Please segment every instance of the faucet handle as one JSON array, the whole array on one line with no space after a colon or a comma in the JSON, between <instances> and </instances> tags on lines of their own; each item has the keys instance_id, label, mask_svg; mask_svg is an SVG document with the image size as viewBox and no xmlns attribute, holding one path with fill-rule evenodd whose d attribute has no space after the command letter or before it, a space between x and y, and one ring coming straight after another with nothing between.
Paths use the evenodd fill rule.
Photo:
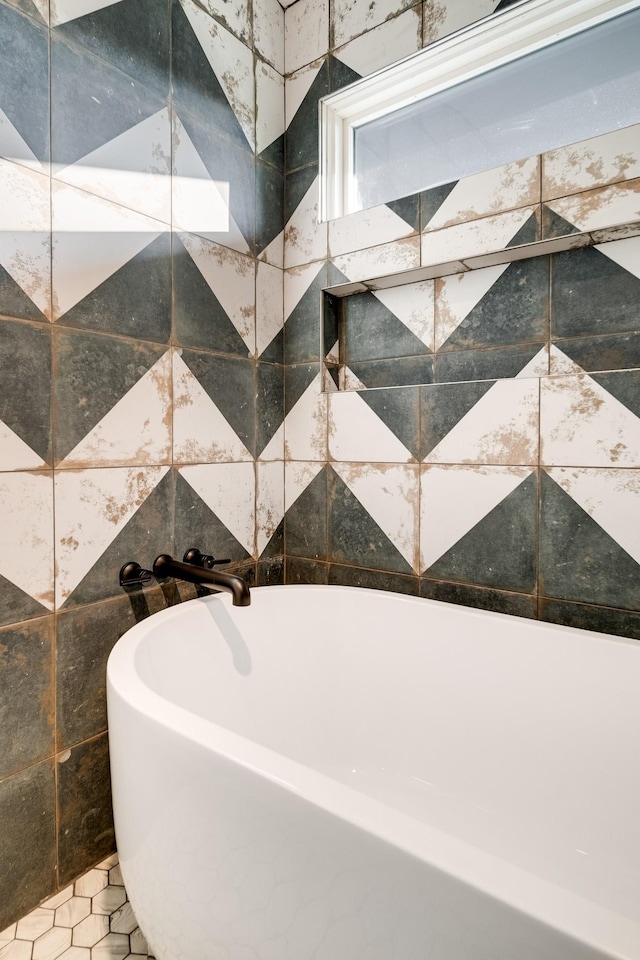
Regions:
<instances>
[{"instance_id":1,"label":"faucet handle","mask_svg":"<svg viewBox=\"0 0 640 960\"><path fill-rule=\"evenodd\" d=\"M152 571L142 568L139 563L130 560L121 567L119 575L119 580L120 586L126 588L146 585L154 579L154 575Z\"/></svg>"},{"instance_id":2,"label":"faucet handle","mask_svg":"<svg viewBox=\"0 0 640 960\"><path fill-rule=\"evenodd\" d=\"M208 569L213 569L214 565L230 564L230 558L221 559L217 559L212 555L202 554L199 549L194 547L187 550L184 555L183 562Z\"/></svg>"}]
</instances>

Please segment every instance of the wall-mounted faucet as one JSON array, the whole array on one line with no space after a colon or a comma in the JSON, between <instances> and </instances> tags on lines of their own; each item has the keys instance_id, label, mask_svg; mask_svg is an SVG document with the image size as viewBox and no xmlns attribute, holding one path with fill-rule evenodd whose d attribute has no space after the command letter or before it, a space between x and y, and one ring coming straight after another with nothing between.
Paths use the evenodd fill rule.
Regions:
<instances>
[{"instance_id":1,"label":"wall-mounted faucet","mask_svg":"<svg viewBox=\"0 0 640 960\"><path fill-rule=\"evenodd\" d=\"M188 562L174 560L169 554L162 554L155 559L153 566L153 575L160 579L172 577L203 586L228 592L232 595L234 605L247 606L251 604L251 599L249 587L245 580L238 576L213 569L213 563L226 561L216 561L211 555L203 555L196 548L192 548L185 553L185 558L192 557Z\"/></svg>"},{"instance_id":2,"label":"wall-mounted faucet","mask_svg":"<svg viewBox=\"0 0 640 960\"><path fill-rule=\"evenodd\" d=\"M152 578L163 579L172 578L181 579L205 588L231 593L233 605L248 606L251 602L249 586L244 579L236 575L212 569L215 564L228 563L229 559L217 560L211 555L202 554L197 548L190 548L185 554L182 562L175 560L168 554L160 554L153 563L152 570L146 570L133 560L124 564L120 571L119 584L126 588L143 586L151 582Z\"/></svg>"}]
</instances>

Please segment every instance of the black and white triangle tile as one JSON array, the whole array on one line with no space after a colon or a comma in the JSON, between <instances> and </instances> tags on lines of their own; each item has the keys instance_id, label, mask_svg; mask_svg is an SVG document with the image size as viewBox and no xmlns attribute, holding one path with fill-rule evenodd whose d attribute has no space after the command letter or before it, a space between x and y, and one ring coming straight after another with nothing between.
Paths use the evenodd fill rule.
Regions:
<instances>
[{"instance_id":1,"label":"black and white triangle tile","mask_svg":"<svg viewBox=\"0 0 640 960\"><path fill-rule=\"evenodd\" d=\"M541 459L543 464L550 466L569 466L611 468L640 467L640 407L637 396L640 373L632 370L589 375L554 346L554 367L565 374L546 378L541 381Z\"/></svg>"},{"instance_id":2,"label":"black and white triangle tile","mask_svg":"<svg viewBox=\"0 0 640 960\"><path fill-rule=\"evenodd\" d=\"M538 258L485 268L438 279L436 283L435 312L435 348L439 351L479 348L519 343L546 343L549 335L549 257Z\"/></svg>"},{"instance_id":3,"label":"black and white triangle tile","mask_svg":"<svg viewBox=\"0 0 640 960\"><path fill-rule=\"evenodd\" d=\"M401 573L417 573L419 565L419 469L417 465L335 462L328 469L328 516L330 557L335 562L385 569Z\"/></svg>"},{"instance_id":4,"label":"black and white triangle tile","mask_svg":"<svg viewBox=\"0 0 640 960\"><path fill-rule=\"evenodd\" d=\"M3 518L0 534L0 547L2 554L0 565L0 594L2 598L0 620L4 623L41 615L54 609L53 495L53 476L51 472L0 472L0 508ZM20 503L20 511L14 508L16 503Z\"/></svg>"},{"instance_id":5,"label":"black and white triangle tile","mask_svg":"<svg viewBox=\"0 0 640 960\"><path fill-rule=\"evenodd\" d=\"M540 560L545 596L583 603L596 603L603 606L636 610L640 607L638 534L640 527L639 503L640 481L638 470L621 469L557 468L545 469L542 478L542 506L540 540Z\"/></svg>"},{"instance_id":6,"label":"black and white triangle tile","mask_svg":"<svg viewBox=\"0 0 640 960\"><path fill-rule=\"evenodd\" d=\"M284 295L282 270L274 265L258 260L256 272L256 315L255 322L256 356L263 360L282 364L284 358L284 330L283 307Z\"/></svg>"},{"instance_id":7,"label":"black and white triangle tile","mask_svg":"<svg viewBox=\"0 0 640 960\"><path fill-rule=\"evenodd\" d=\"M205 522L202 508L190 508L188 500L177 499L176 540L186 542L190 534L197 535L197 528L191 523L195 519L201 524L200 530L205 529L216 540L216 550L226 549L231 551L231 559L236 562L255 556L256 542L256 485L254 462L238 463L207 463L184 466L179 469L179 475L189 486L216 519L214 532L210 525L212 521L208 514Z\"/></svg>"},{"instance_id":8,"label":"black and white triangle tile","mask_svg":"<svg viewBox=\"0 0 640 960\"><path fill-rule=\"evenodd\" d=\"M286 165L287 171L292 171L309 164L318 162L318 100L329 93L329 65L327 56L308 63L285 78Z\"/></svg>"},{"instance_id":9,"label":"black and white triangle tile","mask_svg":"<svg viewBox=\"0 0 640 960\"><path fill-rule=\"evenodd\" d=\"M450 581L460 581L524 593L532 593L536 586L536 556L537 486L535 469L526 466L458 465L429 465L421 469L420 571L429 578Z\"/></svg>"},{"instance_id":10,"label":"black and white triangle tile","mask_svg":"<svg viewBox=\"0 0 640 960\"><path fill-rule=\"evenodd\" d=\"M147 465L171 462L171 354L161 346L59 329L54 334L54 361L57 374L54 389L54 407L56 423L55 442L56 465L58 469L74 469L128 464Z\"/></svg>"},{"instance_id":11,"label":"black and white triangle tile","mask_svg":"<svg viewBox=\"0 0 640 960\"><path fill-rule=\"evenodd\" d=\"M180 233L173 236L173 252L174 333L179 343L189 347L199 347L239 356L253 356L255 352L256 280L256 262L248 256L194 234Z\"/></svg>"},{"instance_id":12,"label":"black and white triangle tile","mask_svg":"<svg viewBox=\"0 0 640 960\"><path fill-rule=\"evenodd\" d=\"M326 560L328 544L327 525L327 467L321 462L290 461L286 463L284 492L286 552L288 557L304 557L317 560Z\"/></svg>"},{"instance_id":13,"label":"black and white triangle tile","mask_svg":"<svg viewBox=\"0 0 640 960\"><path fill-rule=\"evenodd\" d=\"M327 457L327 396L323 388L323 372L319 363L290 365L285 368L285 388L284 455L286 460L315 461L325 461Z\"/></svg>"},{"instance_id":14,"label":"black and white triangle tile","mask_svg":"<svg viewBox=\"0 0 640 960\"><path fill-rule=\"evenodd\" d=\"M253 212L241 198L249 193L253 197L255 181L255 168L247 150L218 145L208 131L194 122L184 121L174 112L173 133L172 219L173 227L180 231L196 234L225 245L242 253L249 253L255 224Z\"/></svg>"},{"instance_id":15,"label":"black and white triangle tile","mask_svg":"<svg viewBox=\"0 0 640 960\"><path fill-rule=\"evenodd\" d=\"M175 351L173 358L173 459L177 463L251 462L255 431L255 407L252 370L250 362L188 351ZM229 381L233 382L233 391L229 393Z\"/></svg>"},{"instance_id":16,"label":"black and white triangle tile","mask_svg":"<svg viewBox=\"0 0 640 960\"><path fill-rule=\"evenodd\" d=\"M105 284L162 236L170 232L169 225L114 202L71 186L54 181L52 188L52 281L53 319L58 320L95 293L101 286L102 302L110 297ZM159 253L168 268L165 246Z\"/></svg>"},{"instance_id":17,"label":"black and white triangle tile","mask_svg":"<svg viewBox=\"0 0 640 960\"><path fill-rule=\"evenodd\" d=\"M253 150L255 146L255 96L253 55L250 49L228 30L213 19L203 7L192 0L179 0L173 5L172 38L173 72L172 78L174 102L179 112L187 111L197 118L205 116L218 133L242 147Z\"/></svg>"},{"instance_id":18,"label":"black and white triangle tile","mask_svg":"<svg viewBox=\"0 0 640 960\"><path fill-rule=\"evenodd\" d=\"M55 542L56 572L55 593L56 607L84 604L121 594L117 576L121 566L133 556L155 557L173 543L172 511L174 500L174 474L168 465L152 466L125 466L76 470L57 470L55 477Z\"/></svg>"},{"instance_id":19,"label":"black and white triangle tile","mask_svg":"<svg viewBox=\"0 0 640 960\"><path fill-rule=\"evenodd\" d=\"M327 223L318 221L318 183L317 168L310 166L287 176L287 199L293 210L286 221L284 231L284 268L302 265L317 260L324 260L327 255Z\"/></svg>"}]
</instances>

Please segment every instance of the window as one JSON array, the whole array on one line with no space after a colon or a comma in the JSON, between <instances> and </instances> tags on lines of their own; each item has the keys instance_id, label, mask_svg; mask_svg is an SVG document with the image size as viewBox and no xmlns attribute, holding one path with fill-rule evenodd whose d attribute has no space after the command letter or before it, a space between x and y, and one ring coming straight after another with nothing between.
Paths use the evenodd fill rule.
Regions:
<instances>
[{"instance_id":1,"label":"window","mask_svg":"<svg viewBox=\"0 0 640 960\"><path fill-rule=\"evenodd\" d=\"M331 219L640 121L640 0L529 0L457 33L321 101L321 218Z\"/></svg>"}]
</instances>

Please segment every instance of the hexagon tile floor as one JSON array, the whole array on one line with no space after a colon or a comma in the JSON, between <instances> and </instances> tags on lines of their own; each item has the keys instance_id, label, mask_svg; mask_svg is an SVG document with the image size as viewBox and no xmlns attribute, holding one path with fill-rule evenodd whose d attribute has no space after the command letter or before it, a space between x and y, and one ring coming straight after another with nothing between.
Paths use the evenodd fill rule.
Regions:
<instances>
[{"instance_id":1,"label":"hexagon tile floor","mask_svg":"<svg viewBox=\"0 0 640 960\"><path fill-rule=\"evenodd\" d=\"M128 960L147 960L149 956L146 941L138 926L125 890L118 862L118 855L113 854L70 885L0 933L0 960Z\"/></svg>"}]
</instances>

